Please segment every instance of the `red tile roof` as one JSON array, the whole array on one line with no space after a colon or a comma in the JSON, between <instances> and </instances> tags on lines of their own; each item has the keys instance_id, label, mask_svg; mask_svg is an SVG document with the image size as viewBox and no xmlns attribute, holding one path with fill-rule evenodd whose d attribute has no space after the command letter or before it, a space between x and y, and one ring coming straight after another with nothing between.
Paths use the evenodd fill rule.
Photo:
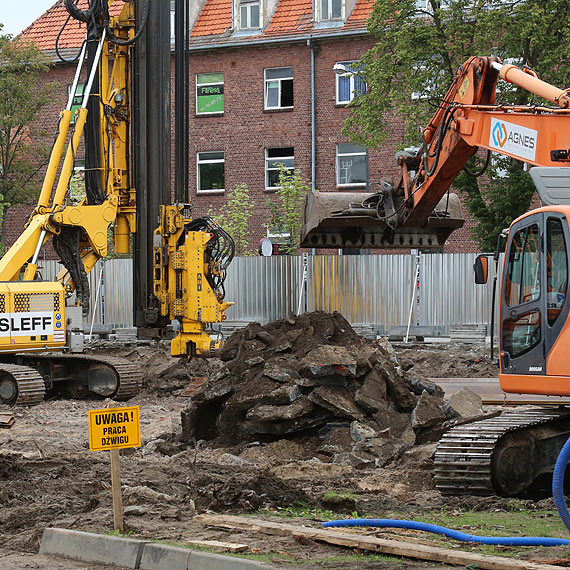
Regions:
<instances>
[{"instance_id":1,"label":"red tile roof","mask_svg":"<svg viewBox=\"0 0 570 570\"><path fill-rule=\"evenodd\" d=\"M190 45L232 43L247 41L256 42L265 38L288 37L312 35L316 37L331 33L340 34L344 31L359 31L366 32L366 21L372 10L375 0L358 0L355 6L344 25L328 27L324 26L314 27L313 16L313 0L280 0L267 27L258 34L244 35L232 34L232 0L207 0L192 30ZM18 38L31 41L48 53L54 50L57 36L68 16L63 0L57 0L53 6L28 27L22 31ZM72 18L65 25L59 40L59 49L69 52L79 48L85 37L85 25ZM123 2L115 0L110 9L111 15L117 15L123 7ZM88 0L79 0L78 7L84 10L88 7Z\"/></svg>"},{"instance_id":2,"label":"red tile roof","mask_svg":"<svg viewBox=\"0 0 570 570\"><path fill-rule=\"evenodd\" d=\"M232 26L232 0L207 0L192 30L191 36L203 36L223 34L227 30L231 30Z\"/></svg>"},{"instance_id":3,"label":"red tile roof","mask_svg":"<svg viewBox=\"0 0 570 570\"><path fill-rule=\"evenodd\" d=\"M63 0L57 0L57 2L42 15L20 33L16 38L33 42L36 46L45 51L50 51L55 49L56 39L60 31L68 16ZM70 18L62 32L58 44L61 49L80 47L85 38L86 34L85 24L74 19ZM114 2L111 6L109 11L111 15L117 15L124 5L122 2ZM88 9L88 0L79 0L78 7L83 10Z\"/></svg>"},{"instance_id":4,"label":"red tile roof","mask_svg":"<svg viewBox=\"0 0 570 570\"><path fill-rule=\"evenodd\" d=\"M309 32L313 28L312 11L312 0L280 0L280 1L270 23L264 31L264 34L271 35L277 35L295 33Z\"/></svg>"},{"instance_id":5,"label":"red tile roof","mask_svg":"<svg viewBox=\"0 0 570 570\"><path fill-rule=\"evenodd\" d=\"M371 13L374 5L374 0L358 0L358 1L351 14L347 21L347 25L361 24L367 20Z\"/></svg>"}]
</instances>

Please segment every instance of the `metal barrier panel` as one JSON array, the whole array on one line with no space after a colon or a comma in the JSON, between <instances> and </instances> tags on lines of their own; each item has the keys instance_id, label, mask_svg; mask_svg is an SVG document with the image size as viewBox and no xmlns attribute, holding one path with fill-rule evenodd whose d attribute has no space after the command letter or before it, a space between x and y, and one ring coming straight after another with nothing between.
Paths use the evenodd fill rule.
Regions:
<instances>
[{"instance_id":1,"label":"metal barrier panel","mask_svg":"<svg viewBox=\"0 0 570 570\"><path fill-rule=\"evenodd\" d=\"M227 312L228 321L257 321L263 324L297 312L300 303L301 311L338 311L352 323L371 324L380 332L388 332L392 326L407 326L412 308L411 323L442 328L447 332L452 324L485 324L489 322L492 292L492 278L487 285L474 285L472 265L476 254L421 254L420 259L419 288L415 284L416 255L393 255L327 255L309 256L238 257L229 265L225 287L227 300L235 303ZM89 322L114 326L132 326L133 278L131 259L100 260L89 275L91 297ZM62 265L54 261L44 261L40 272L44 280L54 280ZM307 266L307 280L303 280L304 258Z\"/></svg>"},{"instance_id":2,"label":"metal barrier panel","mask_svg":"<svg viewBox=\"0 0 570 570\"><path fill-rule=\"evenodd\" d=\"M258 321L263 324L285 317L291 312L296 312L302 281L302 256L275 256L273 257L240 257L233 260L228 269L225 285L226 300L236 304L226 311L228 320Z\"/></svg>"}]
</instances>

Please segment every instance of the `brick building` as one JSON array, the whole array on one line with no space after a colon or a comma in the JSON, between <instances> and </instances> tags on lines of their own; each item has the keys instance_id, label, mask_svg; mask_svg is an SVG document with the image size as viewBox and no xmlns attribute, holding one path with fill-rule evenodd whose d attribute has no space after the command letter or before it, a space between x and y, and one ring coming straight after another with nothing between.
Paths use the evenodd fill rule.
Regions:
<instances>
[{"instance_id":1,"label":"brick building","mask_svg":"<svg viewBox=\"0 0 570 570\"><path fill-rule=\"evenodd\" d=\"M351 72L351 63L359 59L374 42L366 30L366 20L374 5L371 0L198 0L190 6L189 70L190 196L196 217L225 203L228 189L245 181L257 206L251 224L254 244L266 235L268 214L265 201L274 197L278 162L294 168L318 191L364 191L383 176L393 176L398 169L393 154L401 139L378 151L352 145L339 131L350 110L345 105L366 86ZM55 40L68 15L61 0L22 33L22 37L33 41L54 58L56 65L48 74L62 83L61 98L43 111L46 126L55 128L58 112L64 105L74 69L73 65L59 62L55 56ZM66 58L76 53L83 38L83 25L72 19L60 35L59 50ZM464 227L452 235L445 249L452 252L477 250Z\"/></svg>"}]
</instances>

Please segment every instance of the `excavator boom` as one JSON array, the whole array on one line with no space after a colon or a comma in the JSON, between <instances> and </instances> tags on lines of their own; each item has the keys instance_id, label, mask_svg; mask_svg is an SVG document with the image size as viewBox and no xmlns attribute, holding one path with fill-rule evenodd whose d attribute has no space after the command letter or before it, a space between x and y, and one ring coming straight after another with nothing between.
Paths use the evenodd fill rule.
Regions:
<instances>
[{"instance_id":1,"label":"excavator boom","mask_svg":"<svg viewBox=\"0 0 570 570\"><path fill-rule=\"evenodd\" d=\"M566 92L538 79L536 75L512 65L503 65L495 57L471 57L459 69L447 93L423 132L420 148L400 152L396 155L399 171L395 181L382 180L379 191L368 193L336 193L322 192L308 196L305 206L301 240L304 247L355 248L441 248L451 233L463 225L458 199L450 190L454 180L471 157L481 148L518 159L539 166L555 166L568 159L570 144L570 120L569 99ZM517 85L553 103L556 107L496 104L497 82L499 78Z\"/></svg>"}]
</instances>

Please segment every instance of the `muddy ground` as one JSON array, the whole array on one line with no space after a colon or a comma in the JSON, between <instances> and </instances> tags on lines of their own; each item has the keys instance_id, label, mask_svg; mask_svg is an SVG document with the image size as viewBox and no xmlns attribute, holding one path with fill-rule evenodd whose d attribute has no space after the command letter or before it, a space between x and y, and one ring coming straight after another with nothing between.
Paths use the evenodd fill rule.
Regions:
<instances>
[{"instance_id":1,"label":"muddy ground","mask_svg":"<svg viewBox=\"0 0 570 570\"><path fill-rule=\"evenodd\" d=\"M188 385L217 373L225 364L219 360L198 360L184 364L170 358L165 345L96 341L90 349L98 354L112 354L139 363L145 379L143 391L128 404L141 406L142 448L121 450L121 468L126 531L135 537L184 543L187 539L209 539L246 543L251 553L269 555L265 560L289 568L308 560L321 560L320 568L347 567L334 559L347 553L341 548L283 538L205 528L192 522L194 514L204 512L267 515L290 514L289 522L318 525L323 510L374 517L397 516L404 518L424 510L461 507L490 510L506 506L506 500L495 498L443 499L434 487L430 446L419 446L383 468L326 463L313 456L313 433L266 443L253 441L228 447L210 446L208 442L180 443L181 412L189 403ZM0 543L3 549L21 552L37 552L43 528L53 526L103 532L112 530L112 516L109 453L88 451L88 410L115 404L111 402L67 400L54 397L34 407L12 409L16 422L11 429L0 430ZM465 344L399 345L395 347L401 365L408 375L418 377L495 377L497 368L490 363L486 347ZM383 569L394 568L436 568L440 565L410 561L399 562L362 559L350 567ZM391 537L390 531L381 531L381 536Z\"/></svg>"}]
</instances>

